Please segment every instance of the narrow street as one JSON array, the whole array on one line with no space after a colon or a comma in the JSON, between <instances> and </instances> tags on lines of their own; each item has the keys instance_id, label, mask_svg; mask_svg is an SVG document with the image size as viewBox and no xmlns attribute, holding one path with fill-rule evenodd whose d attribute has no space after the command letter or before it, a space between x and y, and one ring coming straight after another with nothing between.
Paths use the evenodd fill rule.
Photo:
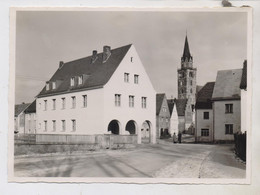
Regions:
<instances>
[{"instance_id":1,"label":"narrow street","mask_svg":"<svg viewBox=\"0 0 260 195\"><path fill-rule=\"evenodd\" d=\"M164 141L162 143L154 145L144 144L132 149L98 151L82 153L76 153L71 155L61 154L38 156L15 157L15 165L14 163L15 176L30 177L145 177L198 178L244 178L246 173L246 168L245 164L235 158L233 151L233 145L217 145L195 144L188 143L178 144L174 144Z\"/></svg>"}]
</instances>

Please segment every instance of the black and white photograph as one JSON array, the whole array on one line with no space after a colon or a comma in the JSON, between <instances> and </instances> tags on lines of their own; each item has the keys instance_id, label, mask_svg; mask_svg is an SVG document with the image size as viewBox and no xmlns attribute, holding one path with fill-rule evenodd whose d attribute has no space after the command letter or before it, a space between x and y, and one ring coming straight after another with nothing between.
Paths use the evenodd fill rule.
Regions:
<instances>
[{"instance_id":1,"label":"black and white photograph","mask_svg":"<svg viewBox=\"0 0 260 195\"><path fill-rule=\"evenodd\" d=\"M10 23L12 51L10 74L13 93L10 108L13 114L12 122L9 126L9 177L10 181L31 182L43 181L52 182L111 182L154 183L158 182L173 183L249 183L250 154L251 88L251 51L250 47L252 35L251 17L252 13L250 7L225 9L168 9L164 8L150 9L115 8L111 9L25 8L13 8Z\"/></svg>"}]
</instances>

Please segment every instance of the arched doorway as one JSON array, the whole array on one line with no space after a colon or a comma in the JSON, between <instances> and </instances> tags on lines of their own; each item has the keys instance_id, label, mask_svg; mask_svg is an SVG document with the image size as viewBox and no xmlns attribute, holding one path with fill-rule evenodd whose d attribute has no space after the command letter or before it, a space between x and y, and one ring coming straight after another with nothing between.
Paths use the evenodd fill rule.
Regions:
<instances>
[{"instance_id":1,"label":"arched doorway","mask_svg":"<svg viewBox=\"0 0 260 195\"><path fill-rule=\"evenodd\" d=\"M142 143L150 143L151 141L151 125L150 121L147 120L143 122L141 130L141 139Z\"/></svg>"},{"instance_id":2,"label":"arched doorway","mask_svg":"<svg viewBox=\"0 0 260 195\"><path fill-rule=\"evenodd\" d=\"M136 134L137 130L137 125L135 121L131 120L127 122L129 123L126 124L126 126L125 130L129 132L129 134Z\"/></svg>"},{"instance_id":3,"label":"arched doorway","mask_svg":"<svg viewBox=\"0 0 260 195\"><path fill-rule=\"evenodd\" d=\"M118 120L113 120L109 123L108 128L108 132L112 132L110 133L115 134L119 135L120 131L120 124Z\"/></svg>"}]
</instances>

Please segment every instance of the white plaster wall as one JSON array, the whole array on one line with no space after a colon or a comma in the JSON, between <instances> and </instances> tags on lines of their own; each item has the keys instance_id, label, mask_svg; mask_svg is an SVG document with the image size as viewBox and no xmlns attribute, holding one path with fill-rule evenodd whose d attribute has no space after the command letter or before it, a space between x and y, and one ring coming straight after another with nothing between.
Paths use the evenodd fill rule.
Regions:
<instances>
[{"instance_id":1,"label":"white plaster wall","mask_svg":"<svg viewBox=\"0 0 260 195\"><path fill-rule=\"evenodd\" d=\"M29 114L25 114L25 133L28 134L35 134L36 132L36 113L27 113Z\"/></svg>"},{"instance_id":2,"label":"white plaster wall","mask_svg":"<svg viewBox=\"0 0 260 195\"><path fill-rule=\"evenodd\" d=\"M247 125L248 117L250 114L251 113L247 113L249 112L247 111L251 109L247 109L247 91L245 90L241 90L241 132L245 133L243 132L247 131Z\"/></svg>"},{"instance_id":3,"label":"white plaster wall","mask_svg":"<svg viewBox=\"0 0 260 195\"><path fill-rule=\"evenodd\" d=\"M170 132L171 136L175 133L177 136L178 132L178 127L179 123L177 111L175 106L174 106L171 117L170 122Z\"/></svg>"},{"instance_id":4,"label":"white plaster wall","mask_svg":"<svg viewBox=\"0 0 260 195\"><path fill-rule=\"evenodd\" d=\"M213 103L214 115L214 140L233 140L235 136L231 135L226 135L225 132L225 124L233 124L233 133L235 133L241 129L241 111L240 100L232 100L228 101L216 101ZM225 104L233 104L233 113L225 113Z\"/></svg>"},{"instance_id":5,"label":"white plaster wall","mask_svg":"<svg viewBox=\"0 0 260 195\"><path fill-rule=\"evenodd\" d=\"M37 117L37 133L54 134L86 134L90 135L97 134L103 134L104 131L103 126L104 119L103 115L104 109L103 88L99 89L96 89L58 95L48 97L38 98L36 103ZM82 95L87 95L87 107L83 107L83 99ZM72 119L76 119L76 132L72 131ZM76 108L72 108L72 96L76 96ZM65 109L62 109L62 102L61 98L66 98L66 105ZM66 120L66 130L62 132L62 120ZM56 108L54 111L52 108L52 99L56 99ZM44 131L44 120L48 120L48 127L47 131ZM47 111L44 111L44 100L47 100L48 104ZM52 120L56 120L56 131L53 131Z\"/></svg>"},{"instance_id":6,"label":"white plaster wall","mask_svg":"<svg viewBox=\"0 0 260 195\"><path fill-rule=\"evenodd\" d=\"M195 136L196 134L196 140L199 141L207 141L205 142L213 141L213 110L211 109L197 109L196 112L196 127L195 132L196 130ZM201 133L201 129L209 129L209 135L208 137L204 136L202 138ZM204 112L209 112L209 119L204 119Z\"/></svg>"},{"instance_id":7,"label":"white plaster wall","mask_svg":"<svg viewBox=\"0 0 260 195\"><path fill-rule=\"evenodd\" d=\"M104 87L104 120L103 127L106 133L108 125L111 121L115 119L119 121L121 125L122 130L119 134L126 134L125 129L126 124L129 120L133 120L137 123L138 129L138 142L140 142L141 136L141 127L143 122L147 120L151 122L152 126L151 138L151 142L155 143L156 122L156 105L155 101L156 95L155 91L146 72L138 55L134 47L135 46L131 46L125 57L109 81ZM115 104L115 94L121 94L121 106L116 108ZM147 97L147 108L141 108L141 97ZM134 95L134 108L129 107L129 95ZM124 83L124 73L129 73L129 83ZM134 83L134 74L139 75L139 83L137 84ZM133 61L131 63L131 57L133 57Z\"/></svg>"}]
</instances>

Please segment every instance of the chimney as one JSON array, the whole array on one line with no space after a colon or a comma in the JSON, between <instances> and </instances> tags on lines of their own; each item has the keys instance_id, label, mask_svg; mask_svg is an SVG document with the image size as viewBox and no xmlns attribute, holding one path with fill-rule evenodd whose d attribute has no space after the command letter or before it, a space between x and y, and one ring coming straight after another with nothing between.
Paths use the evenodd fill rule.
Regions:
<instances>
[{"instance_id":1,"label":"chimney","mask_svg":"<svg viewBox=\"0 0 260 195\"><path fill-rule=\"evenodd\" d=\"M103 63L107 61L111 54L111 50L110 46L104 46L103 49Z\"/></svg>"},{"instance_id":2,"label":"chimney","mask_svg":"<svg viewBox=\"0 0 260 195\"><path fill-rule=\"evenodd\" d=\"M64 64L63 60L62 62L61 60L59 63L59 68L61 68Z\"/></svg>"},{"instance_id":3,"label":"chimney","mask_svg":"<svg viewBox=\"0 0 260 195\"><path fill-rule=\"evenodd\" d=\"M91 59L91 63L94 63L96 61L97 57L97 50L93 50Z\"/></svg>"}]
</instances>

